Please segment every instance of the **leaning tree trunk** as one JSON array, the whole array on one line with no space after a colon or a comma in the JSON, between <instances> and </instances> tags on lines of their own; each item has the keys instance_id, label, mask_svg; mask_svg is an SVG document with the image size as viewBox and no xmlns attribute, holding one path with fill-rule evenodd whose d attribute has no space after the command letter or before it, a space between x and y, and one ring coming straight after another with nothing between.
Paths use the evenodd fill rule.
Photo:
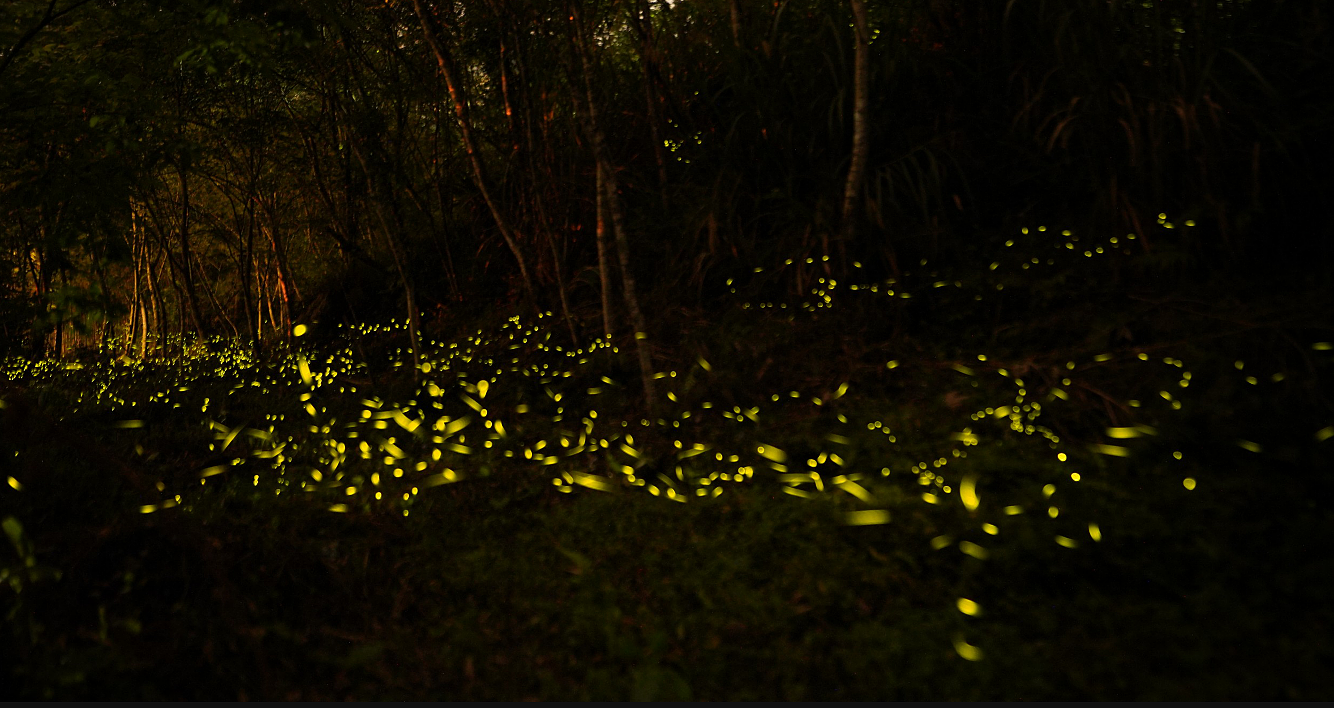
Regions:
<instances>
[{"instance_id":1,"label":"leaning tree trunk","mask_svg":"<svg viewBox=\"0 0 1334 708\"><path fill-rule=\"evenodd\" d=\"M427 13L421 0L412 0L426 39L437 59L438 66L451 98L462 141L470 163L475 183L495 221L497 228L515 258L521 274L526 292L532 304L536 307L536 296L526 263L514 233L492 195L482 162L480 152L474 139L471 121L467 109L466 97L452 58L447 47L436 34L431 17Z\"/></svg>"},{"instance_id":2,"label":"leaning tree trunk","mask_svg":"<svg viewBox=\"0 0 1334 708\"><path fill-rule=\"evenodd\" d=\"M631 263L623 206L619 198L617 179L608 159L605 137L598 123L596 102L592 86L592 65L577 5L571 4L570 11L574 21L575 47L582 65L585 91L584 102L584 115L594 159L601 174L607 210L611 219L621 273L626 306L633 326L646 406L651 411L655 403L653 377L646 322L639 304Z\"/></svg>"},{"instance_id":3,"label":"leaning tree trunk","mask_svg":"<svg viewBox=\"0 0 1334 708\"><path fill-rule=\"evenodd\" d=\"M867 133L869 78L869 31L865 0L849 0L854 20L854 79L853 138L850 165L845 186L838 241L840 250L845 249L846 245L855 235L856 225L855 211L858 198L862 191L869 151Z\"/></svg>"}]
</instances>

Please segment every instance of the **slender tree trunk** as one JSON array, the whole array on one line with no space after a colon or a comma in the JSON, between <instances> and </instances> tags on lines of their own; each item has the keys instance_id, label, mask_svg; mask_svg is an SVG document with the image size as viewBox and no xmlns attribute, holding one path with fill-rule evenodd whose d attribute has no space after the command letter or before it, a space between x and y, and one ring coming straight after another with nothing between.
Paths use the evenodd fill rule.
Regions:
<instances>
[{"instance_id":1,"label":"slender tree trunk","mask_svg":"<svg viewBox=\"0 0 1334 708\"><path fill-rule=\"evenodd\" d=\"M264 301L267 311L271 330L275 336L282 338L280 331L280 322L274 311L274 289L272 285L272 281L267 273L264 274Z\"/></svg>"},{"instance_id":2,"label":"slender tree trunk","mask_svg":"<svg viewBox=\"0 0 1334 708\"><path fill-rule=\"evenodd\" d=\"M267 280L263 272L257 265L255 272L256 290L256 306L257 343L263 342L263 328L264 324L263 313L264 305L268 301L267 288Z\"/></svg>"},{"instance_id":3,"label":"slender tree trunk","mask_svg":"<svg viewBox=\"0 0 1334 708\"><path fill-rule=\"evenodd\" d=\"M446 205L442 181L438 175L434 175L433 180L439 209L441 216L440 238L435 241L443 252L445 271L451 290L452 297L457 300L462 300L462 294L460 290L456 269L453 260L446 228Z\"/></svg>"},{"instance_id":4,"label":"slender tree trunk","mask_svg":"<svg viewBox=\"0 0 1334 708\"><path fill-rule=\"evenodd\" d=\"M735 47L739 49L742 47L741 38L741 20L738 0L729 0L730 22Z\"/></svg>"},{"instance_id":5,"label":"slender tree trunk","mask_svg":"<svg viewBox=\"0 0 1334 708\"><path fill-rule=\"evenodd\" d=\"M152 307L153 323L155 333L154 352L160 348L164 339L165 330L163 322L165 313L165 307L157 283L157 273L161 264L162 257L160 253L156 262L150 259L147 263L147 279L150 296L150 303ZM145 239L145 248L148 245Z\"/></svg>"},{"instance_id":6,"label":"slender tree trunk","mask_svg":"<svg viewBox=\"0 0 1334 708\"><path fill-rule=\"evenodd\" d=\"M414 378L420 374L421 356L419 335L420 327L420 315L415 297L415 287L408 267L406 254L397 236L383 212L384 207L377 200L373 200L375 211L384 231L403 286L408 318L408 327L410 344L414 365Z\"/></svg>"},{"instance_id":7,"label":"slender tree trunk","mask_svg":"<svg viewBox=\"0 0 1334 708\"><path fill-rule=\"evenodd\" d=\"M596 240L601 291L601 300L604 335L609 338L614 334L614 324L611 295L612 287L606 229L607 223L605 203L605 180L601 165L596 164Z\"/></svg>"},{"instance_id":8,"label":"slender tree trunk","mask_svg":"<svg viewBox=\"0 0 1334 708\"><path fill-rule=\"evenodd\" d=\"M647 107L647 118L654 157L657 165L660 197L664 210L668 209L667 202L667 179L666 160L662 138L661 118L655 89L650 68L655 52L652 15L648 1L644 0L640 6L642 45L640 55L641 72Z\"/></svg>"},{"instance_id":9,"label":"slender tree trunk","mask_svg":"<svg viewBox=\"0 0 1334 708\"><path fill-rule=\"evenodd\" d=\"M623 209L619 197L617 179L608 159L605 138L598 123L598 114L592 84L592 63L582 20L577 5L571 3L570 10L574 23L575 47L582 65L585 91L584 104L585 120L595 161L602 174L602 184L605 195L607 212L610 216L620 264L624 296L631 322L635 329L635 342L640 366L646 406L651 413L655 404L653 376L646 321L640 308L631 266L631 260Z\"/></svg>"},{"instance_id":10,"label":"slender tree trunk","mask_svg":"<svg viewBox=\"0 0 1334 708\"><path fill-rule=\"evenodd\" d=\"M141 305L139 312L139 336L138 353L135 358L140 359L147 358L147 308Z\"/></svg>"},{"instance_id":11,"label":"slender tree trunk","mask_svg":"<svg viewBox=\"0 0 1334 708\"><path fill-rule=\"evenodd\" d=\"M103 263L105 259L94 257L93 265L95 274L101 289L103 310L102 315L102 322L99 328L99 352L105 349L108 343L112 321L110 314L113 305L110 290L107 284L105 270Z\"/></svg>"},{"instance_id":12,"label":"slender tree trunk","mask_svg":"<svg viewBox=\"0 0 1334 708\"><path fill-rule=\"evenodd\" d=\"M845 252L845 244L851 241L856 232L856 209L858 198L862 191L869 152L867 131L869 82L869 28L865 0L849 0L854 20L854 81L853 136L850 165L845 186L840 222L839 243L840 253Z\"/></svg>"},{"instance_id":13,"label":"slender tree trunk","mask_svg":"<svg viewBox=\"0 0 1334 708\"><path fill-rule=\"evenodd\" d=\"M136 327L142 316L143 305L141 292L140 273L143 267L143 257L141 240L139 236L136 213L131 202L130 208L131 222L131 259L133 267L132 288L133 296L128 319L127 334L124 354L131 357L135 357Z\"/></svg>"},{"instance_id":14,"label":"slender tree trunk","mask_svg":"<svg viewBox=\"0 0 1334 708\"><path fill-rule=\"evenodd\" d=\"M552 255L560 302L563 317L566 322L573 346L577 347L579 342L576 330L570 310L566 286L563 277L564 260L552 232L551 224L548 218L541 195L536 193L533 200L536 207L541 228L549 245Z\"/></svg>"},{"instance_id":15,"label":"slender tree trunk","mask_svg":"<svg viewBox=\"0 0 1334 708\"><path fill-rule=\"evenodd\" d=\"M555 239L548 229L545 236L552 252L559 296L563 317L566 322L573 346L578 347L578 338L570 311L566 287L563 278L563 259L560 254Z\"/></svg>"},{"instance_id":16,"label":"slender tree trunk","mask_svg":"<svg viewBox=\"0 0 1334 708\"><path fill-rule=\"evenodd\" d=\"M507 64L506 47L504 37L504 33L502 29L502 38L499 45L500 55L499 62L501 85L501 90L508 130L507 134L510 138L511 150L516 153L519 149L518 136L511 97L509 75Z\"/></svg>"},{"instance_id":17,"label":"slender tree trunk","mask_svg":"<svg viewBox=\"0 0 1334 708\"><path fill-rule=\"evenodd\" d=\"M177 163L180 186L181 207L179 229L179 237L182 253L182 276L190 318L196 332L202 336L204 332L201 315L194 286L191 263L192 261L189 231L191 214L189 183L183 160Z\"/></svg>"},{"instance_id":18,"label":"slender tree trunk","mask_svg":"<svg viewBox=\"0 0 1334 708\"><path fill-rule=\"evenodd\" d=\"M475 142L470 118L468 114L464 89L446 45L437 36L433 26L433 21L426 11L422 0L412 0L426 39L437 59L438 65L453 103L462 141L472 169L474 181L490 212L502 237L516 259L528 298L536 308L536 293L524 258L515 234L492 195L481 159L481 155Z\"/></svg>"},{"instance_id":19,"label":"slender tree trunk","mask_svg":"<svg viewBox=\"0 0 1334 708\"><path fill-rule=\"evenodd\" d=\"M290 336L291 322L291 287L281 247L276 232L276 215L270 213L271 221L269 226L266 230L273 255L275 270L277 290L279 298L279 310L281 318L281 326L284 331L284 337Z\"/></svg>"},{"instance_id":20,"label":"slender tree trunk","mask_svg":"<svg viewBox=\"0 0 1334 708\"><path fill-rule=\"evenodd\" d=\"M173 272L170 281L171 286L177 297L177 314L176 329L179 339L179 345L183 353L188 344L186 336L188 332L189 307L177 273Z\"/></svg>"},{"instance_id":21,"label":"slender tree trunk","mask_svg":"<svg viewBox=\"0 0 1334 708\"><path fill-rule=\"evenodd\" d=\"M54 350L58 337L52 330L58 328L58 323L47 319L53 311L54 304L51 300L53 274L52 261L49 244L51 240L51 228L49 213L44 205L39 210L39 220L37 226L40 246L36 250L37 254L35 270L37 275L38 297L44 320L41 332L41 357L48 357Z\"/></svg>"},{"instance_id":22,"label":"slender tree trunk","mask_svg":"<svg viewBox=\"0 0 1334 708\"><path fill-rule=\"evenodd\" d=\"M348 144L365 171L373 208L381 225L404 290L408 320L409 340L414 363L414 377L420 376L421 356L419 335L420 327L420 314L415 298L415 289L405 250L398 237L403 228L403 222L392 187L385 189L381 179L387 170L373 169L357 140L349 140ZM393 220L387 218L384 212L386 203L392 211Z\"/></svg>"},{"instance_id":23,"label":"slender tree trunk","mask_svg":"<svg viewBox=\"0 0 1334 708\"><path fill-rule=\"evenodd\" d=\"M65 353L65 346L64 327L65 323L63 311L57 310L57 316L55 324L55 334L54 351L58 360L63 360Z\"/></svg>"},{"instance_id":24,"label":"slender tree trunk","mask_svg":"<svg viewBox=\"0 0 1334 708\"><path fill-rule=\"evenodd\" d=\"M234 322L217 297L215 291L209 283L209 279L203 278L202 283L205 293L216 310L228 326L232 331L234 335L239 337L239 332ZM200 274L204 273L202 263L197 263Z\"/></svg>"},{"instance_id":25,"label":"slender tree trunk","mask_svg":"<svg viewBox=\"0 0 1334 708\"><path fill-rule=\"evenodd\" d=\"M242 242L242 255L241 259L239 283L247 333L245 338L258 342L258 318L252 317L253 303L252 292L253 274L256 268L254 251L255 210L252 196L246 195L246 223L244 233L238 234Z\"/></svg>"}]
</instances>

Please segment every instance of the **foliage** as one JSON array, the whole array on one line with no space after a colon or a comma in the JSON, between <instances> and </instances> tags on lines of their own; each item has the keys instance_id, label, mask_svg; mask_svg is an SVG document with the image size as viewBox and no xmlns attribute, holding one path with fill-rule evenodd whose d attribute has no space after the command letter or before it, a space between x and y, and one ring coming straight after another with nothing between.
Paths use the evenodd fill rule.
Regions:
<instances>
[{"instance_id":1,"label":"foliage","mask_svg":"<svg viewBox=\"0 0 1334 708\"><path fill-rule=\"evenodd\" d=\"M43 2L23 0L4 9L0 202L5 210L3 297L11 319L52 310L55 319L30 319L5 339L49 351L88 341L76 332L61 340L68 321L153 351L172 332L284 339L293 324L320 311L319 284L340 283L352 268L369 268L421 308L478 308L510 297L518 272L477 190L451 104L411 2ZM857 240L837 247L831 273L847 278L852 259L888 273L921 259L962 263L1038 212L1085 232L1135 233L1166 269L1284 268L1288 255L1310 264L1329 257L1328 239L1298 236L1330 228L1325 214L1305 207L1327 191L1328 119L1329 36L1314 2L969 3L907 0L872 4L870 165ZM852 66L848 8L831 0L788 0L772 5L722 2L644 3L620 0L586 5L597 56L589 68L611 155L625 202L635 278L645 289L707 301L703 286L742 272L748 263L828 255L848 160ZM571 91L583 89L565 4L548 0L496 0L468 4L423 2L460 67L479 159L542 291L539 305L595 332L597 288L569 285L596 267L593 171ZM1161 249L1149 238L1154 214L1165 209L1200 222L1195 239ZM97 283L105 302L82 314L57 302L60 285L86 292Z\"/></svg>"}]
</instances>

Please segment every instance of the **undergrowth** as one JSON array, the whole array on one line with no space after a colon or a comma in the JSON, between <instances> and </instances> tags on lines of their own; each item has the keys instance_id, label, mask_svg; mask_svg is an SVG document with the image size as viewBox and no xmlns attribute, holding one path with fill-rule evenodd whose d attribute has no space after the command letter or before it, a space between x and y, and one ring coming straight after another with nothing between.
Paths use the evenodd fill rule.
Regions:
<instances>
[{"instance_id":1,"label":"undergrowth","mask_svg":"<svg viewBox=\"0 0 1334 708\"><path fill-rule=\"evenodd\" d=\"M105 356L81 362L5 362L2 516L14 552L3 556L5 697L184 699L1156 699L1315 698L1327 695L1329 613L1320 590L1334 581L1326 549L1330 424L1328 291L1313 288L1299 307L1286 297L1229 302L1180 288L1128 288L1142 262L1125 241L1026 228L979 267L918 265L892 277L855 262L845 283L816 260L768 265L726 282L727 295L711 313L661 310L659 396L649 409L641 399L629 343L603 339L572 348L550 314L462 330L459 322L431 331L424 366L413 368L401 324L308 329L290 345L260 352L230 340L181 344L181 355L141 361Z\"/></svg>"}]
</instances>

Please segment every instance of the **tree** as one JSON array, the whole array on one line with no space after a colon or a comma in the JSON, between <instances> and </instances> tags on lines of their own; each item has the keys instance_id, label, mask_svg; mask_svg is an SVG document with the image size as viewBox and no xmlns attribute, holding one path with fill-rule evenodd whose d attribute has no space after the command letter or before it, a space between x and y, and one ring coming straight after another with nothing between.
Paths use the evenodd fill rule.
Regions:
<instances>
[{"instance_id":1,"label":"tree","mask_svg":"<svg viewBox=\"0 0 1334 708\"><path fill-rule=\"evenodd\" d=\"M853 240L856 229L856 208L864 185L866 168L869 156L867 130L869 103L869 24L864 0L848 0L852 11L854 31L854 69L853 134L850 162L844 189L840 219L839 246L841 252Z\"/></svg>"},{"instance_id":2,"label":"tree","mask_svg":"<svg viewBox=\"0 0 1334 708\"><path fill-rule=\"evenodd\" d=\"M420 21L423 32L437 60L440 72L445 81L452 101L461 139L467 155L475 183L487 206L502 237L512 253L519 268L526 293L530 299L536 296L524 256L510 224L494 198L474 135L473 127L468 108L465 88L461 82L462 77L457 70L450 50L441 33L436 30L437 20L424 6L423 0L412 0L414 9Z\"/></svg>"},{"instance_id":3,"label":"tree","mask_svg":"<svg viewBox=\"0 0 1334 708\"><path fill-rule=\"evenodd\" d=\"M570 4L573 44L582 70L584 95L576 99L576 104L581 103L588 140L598 173L599 196L604 195L606 212L610 215L620 268L624 298L631 323L635 329L634 336L646 406L651 411L654 405L653 375L649 345L648 325L639 304L639 298L632 268L626 221L614 169L611 164L604 134L598 119L597 101L593 88L593 62L589 45L586 25L576 4ZM572 96L578 96L578 89L572 89Z\"/></svg>"}]
</instances>

